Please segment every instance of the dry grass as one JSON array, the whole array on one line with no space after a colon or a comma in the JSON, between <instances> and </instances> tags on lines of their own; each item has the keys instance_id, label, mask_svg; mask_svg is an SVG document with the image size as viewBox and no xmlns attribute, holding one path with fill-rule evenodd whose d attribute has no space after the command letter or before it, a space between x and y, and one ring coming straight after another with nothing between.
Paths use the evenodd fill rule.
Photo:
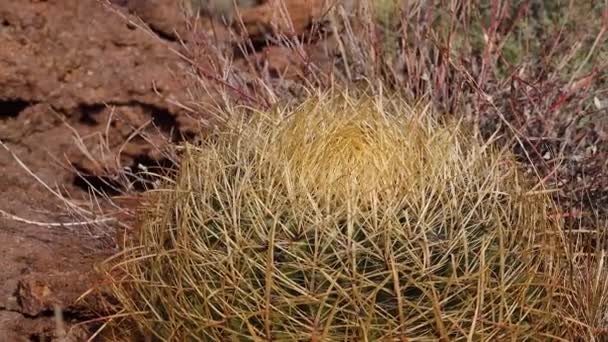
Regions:
<instances>
[{"instance_id":1,"label":"dry grass","mask_svg":"<svg viewBox=\"0 0 608 342\"><path fill-rule=\"evenodd\" d=\"M565 246L558 225L549 218L551 203L549 195L524 177L509 153L486 144L455 123L437 123L424 107L411 107L401 100L376 97L363 100L343 94L337 97L313 96L304 105L285 111L259 112L230 124L228 130L216 133L200 146L187 146L176 181L153 193L154 202L142 212L138 240L113 262L108 274L114 276L114 293L122 308L144 332L162 340L376 340L384 338L406 340L469 340L546 340L548 336L568 334L561 330L558 278Z\"/></svg>"}]
</instances>

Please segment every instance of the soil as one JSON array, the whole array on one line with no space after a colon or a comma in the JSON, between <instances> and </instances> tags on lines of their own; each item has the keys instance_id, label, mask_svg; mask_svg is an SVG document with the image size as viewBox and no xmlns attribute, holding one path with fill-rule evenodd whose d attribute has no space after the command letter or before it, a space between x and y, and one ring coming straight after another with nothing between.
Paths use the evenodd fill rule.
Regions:
<instances>
[{"instance_id":1,"label":"soil","mask_svg":"<svg viewBox=\"0 0 608 342\"><path fill-rule=\"evenodd\" d=\"M0 341L45 341L57 339L63 334L54 313L61 311L67 325L64 329L69 340L78 341L86 338L87 332L84 326L71 329L70 325L95 317L90 307L76 300L95 283L94 265L111 254L114 248L85 226L65 227L43 224L73 221L63 213L69 212L61 199L45 188L44 184L76 199L85 199L87 192L79 185L67 160L70 154L78 155L73 133L83 137L99 132L101 123L98 119L107 112L106 105L114 105L127 112L136 113L145 118L174 122L179 112L154 92L153 85L168 97L179 88L165 68L179 61L162 46L114 15L96 1L37 1L17 2L8 0L0 2L0 130L0 138L9 150L0 150L0 166L4 173L0 181L0 209L8 213L40 224L21 223L4 216L0 221L0 267L3 271L0 275ZM40 180L36 180L13 158L13 152Z\"/></svg>"},{"instance_id":2,"label":"soil","mask_svg":"<svg viewBox=\"0 0 608 342\"><path fill-rule=\"evenodd\" d=\"M0 211L0 311L0 341L84 341L98 325L86 323L97 317L101 308L93 299L79 300L84 293L100 281L95 271L95 266L116 251L115 231L101 231L90 225L61 225L79 220L67 206L65 198L78 205L90 204L91 185L100 188L104 180L110 184L104 190L112 192L113 171L120 167L136 168L141 164L150 165L162 159L160 151L167 140L183 138L198 131L204 114L175 105L188 102L186 63L172 50L180 50L178 39L187 36L187 21L174 0L114 0L107 2L92 0L65 0L27 1L0 0L0 140L3 144L0 150ZM253 59L258 65L284 75L296 77L303 67L278 48L261 48ZM255 17L269 11L262 7L246 15L246 20L257 35L272 26ZM146 141L133 133L141 131L148 132ZM155 35L140 27L143 22ZM298 21L296 29L308 26ZM224 32L220 39L228 40L228 35ZM113 10L107 4L117 5Z\"/></svg>"}]
</instances>

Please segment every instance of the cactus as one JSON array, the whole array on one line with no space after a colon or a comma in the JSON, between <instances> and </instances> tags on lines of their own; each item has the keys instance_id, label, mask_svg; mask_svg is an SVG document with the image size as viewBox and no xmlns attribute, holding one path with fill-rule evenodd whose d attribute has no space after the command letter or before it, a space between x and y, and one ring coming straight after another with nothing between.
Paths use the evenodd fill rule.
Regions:
<instances>
[{"instance_id":1,"label":"cactus","mask_svg":"<svg viewBox=\"0 0 608 342\"><path fill-rule=\"evenodd\" d=\"M117 259L110 273L123 275L114 279L114 294L124 309L145 332L163 340L185 341L264 340L282 341L449 340L541 340L560 332L553 280L560 266L562 242L559 227L549 219L550 197L524 176L511 154L479 139L465 126L449 120L438 121L427 107L409 105L399 99L328 94L315 96L296 108L246 115L232 121L229 129L213 134L199 146L186 145L178 176L154 194L154 200L140 215L140 232L137 241Z\"/></svg>"}]
</instances>

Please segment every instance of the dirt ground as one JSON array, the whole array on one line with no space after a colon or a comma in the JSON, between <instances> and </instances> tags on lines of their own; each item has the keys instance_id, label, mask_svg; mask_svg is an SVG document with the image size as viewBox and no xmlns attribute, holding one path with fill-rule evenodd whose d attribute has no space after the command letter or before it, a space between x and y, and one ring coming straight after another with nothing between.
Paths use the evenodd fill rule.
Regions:
<instances>
[{"instance_id":1,"label":"dirt ground","mask_svg":"<svg viewBox=\"0 0 608 342\"><path fill-rule=\"evenodd\" d=\"M69 166L72 162L90 171L95 167L80 151L74 139L79 135L85 144L94 147L96 138L106 130L105 123L113 107L125 117L111 125L110 149L115 149L141 123L151 121L164 133L174 130L184 130L184 118L178 107L169 103L171 98L179 98L182 87L179 77L168 70L179 70L180 59L166 47L177 44L171 38L171 27L180 20L180 14L170 1L132 2L122 2L152 19L155 30L167 32L161 40L152 38L94 0L1 1L0 5L0 139L7 148L0 148L0 208L3 212L0 219L0 341L48 341L58 339L62 333L55 313L62 312L68 341L81 341L87 336L85 327L70 329L71 325L94 317L91 307L76 301L95 281L93 266L114 252L113 246L107 238L113 232L95 232L84 225L68 227L50 224L72 221L64 202L43 184L77 202L87 198L87 190ZM149 149L136 144L128 148L121 161L127 165L148 155ZM39 179L34 178L13 156L18 157ZM24 218L35 223L19 222L8 215Z\"/></svg>"}]
</instances>

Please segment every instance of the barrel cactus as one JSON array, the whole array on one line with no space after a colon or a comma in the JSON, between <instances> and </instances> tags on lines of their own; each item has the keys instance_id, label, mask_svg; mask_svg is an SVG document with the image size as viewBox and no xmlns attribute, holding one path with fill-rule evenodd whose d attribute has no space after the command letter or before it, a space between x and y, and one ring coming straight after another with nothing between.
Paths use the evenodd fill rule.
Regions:
<instances>
[{"instance_id":1,"label":"barrel cactus","mask_svg":"<svg viewBox=\"0 0 608 342\"><path fill-rule=\"evenodd\" d=\"M550 218L551 198L519 169L513 156L478 137L457 122L436 119L427 106L410 106L400 99L330 94L316 95L300 106L234 117L226 129L211 134L199 145L185 145L178 175L150 194L150 203L140 212L138 236L113 263L114 293L125 313L130 314L142 331L163 341L265 341L480 340L541 340L559 332L553 280L559 266L561 242L559 228Z\"/></svg>"}]
</instances>

